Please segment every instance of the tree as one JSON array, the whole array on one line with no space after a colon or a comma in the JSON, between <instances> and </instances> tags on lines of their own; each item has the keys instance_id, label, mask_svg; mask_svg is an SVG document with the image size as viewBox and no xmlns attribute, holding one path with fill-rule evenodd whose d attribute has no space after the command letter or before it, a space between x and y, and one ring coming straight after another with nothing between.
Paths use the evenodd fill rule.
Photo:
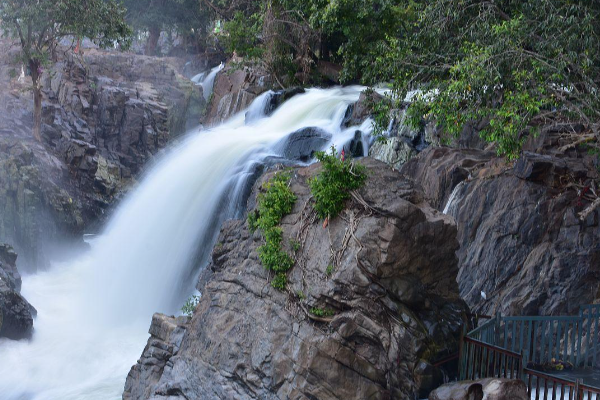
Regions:
<instances>
[{"instance_id":1,"label":"tree","mask_svg":"<svg viewBox=\"0 0 600 400\"><path fill-rule=\"evenodd\" d=\"M163 30L175 30L184 37L192 36L205 38L207 32L207 28L210 22L209 18L210 12L201 6L204 4L198 0L125 0L124 3L127 9L127 21L137 30L149 33L145 51L146 55L155 55L160 35Z\"/></svg>"},{"instance_id":2,"label":"tree","mask_svg":"<svg viewBox=\"0 0 600 400\"><path fill-rule=\"evenodd\" d=\"M406 2L416 12L403 23L405 27L400 33L390 34L379 46L371 80L392 81L397 101L403 101L410 90L418 90L408 110L414 126L426 116L435 120L443 133L449 136L460 134L465 124L474 121L484 122L485 126L480 135L488 141L496 144L498 153L517 158L526 138L552 126L571 126L575 123L584 123L585 131L566 134L567 145L562 149L584 143L598 151L600 138L600 2L584 0L526 0L522 1L500 0L440 0L433 2Z\"/></svg>"},{"instance_id":3,"label":"tree","mask_svg":"<svg viewBox=\"0 0 600 400\"><path fill-rule=\"evenodd\" d=\"M22 60L27 66L30 72L33 84L34 108L34 121L33 136L41 142L41 127L42 91L40 79L45 65L50 62L50 51L63 38L69 36L79 38L87 37L93 40L102 47L111 47L117 43L126 48L130 42L131 30L125 22L125 9L114 0L0 0L0 19L3 23L4 33L20 41Z\"/></svg>"}]
</instances>

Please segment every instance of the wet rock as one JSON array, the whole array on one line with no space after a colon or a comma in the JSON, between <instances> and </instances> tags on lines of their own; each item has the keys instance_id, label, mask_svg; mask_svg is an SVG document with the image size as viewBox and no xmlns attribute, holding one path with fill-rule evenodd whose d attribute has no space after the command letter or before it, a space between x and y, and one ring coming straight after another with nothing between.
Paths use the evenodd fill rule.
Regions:
<instances>
[{"instance_id":1,"label":"wet rock","mask_svg":"<svg viewBox=\"0 0 600 400\"><path fill-rule=\"evenodd\" d=\"M580 220L576 215L591 203L570 185L575 182L585 187L598 180L598 174L587 158L559 158L526 153L514 164L478 150L429 149L404 167L402 172L414 178L424 189L427 197L441 210L446 208L446 212L456 220L461 247L458 252L460 272L458 278L461 294L474 311L490 315L500 312L506 315L540 315L577 314L581 305L592 303L597 299L600 291L600 237L599 210L593 211L585 221Z\"/></svg>"},{"instance_id":2,"label":"wet rock","mask_svg":"<svg viewBox=\"0 0 600 400\"><path fill-rule=\"evenodd\" d=\"M392 137L388 138L385 138L381 141L376 141L371 147L368 154L373 158L383 162L398 170L409 160L417 154L417 152L412 145L411 145L404 140L398 137Z\"/></svg>"},{"instance_id":3,"label":"wet rock","mask_svg":"<svg viewBox=\"0 0 600 400\"><path fill-rule=\"evenodd\" d=\"M149 398L151 394L149 389L157 384L166 365L173 356L177 354L181 345L184 334L189 324L189 317L180 317L176 318L157 313L153 316L151 326L149 332L151 336L144 350L140 359L136 365L132 367L128 375L123 396L124 400L134 399L139 394L145 398Z\"/></svg>"},{"instance_id":4,"label":"wet rock","mask_svg":"<svg viewBox=\"0 0 600 400\"><path fill-rule=\"evenodd\" d=\"M297 170L290 186L298 198L293 210L282 222L285 249L292 254L290 239L297 239L301 244L296 256L297 264L288 274L288 291L280 292L269 284L271 277L258 260L257 249L262 243L259 234L250 234L245 220L225 222L212 256L212 262L199 281L203 295L177 352L165 365L158 383L146 387L135 375L128 378L128 399L323 399L411 399L441 384L442 373L435 374L432 364L442 355L456 351L464 305L458 296L455 227L451 219L434 210L423 201L423 194L410 182L380 162L365 158L369 179L359 195L365 202L349 201L346 210L324 229L322 221L312 221L307 180L319 170L319 165ZM325 317L317 317L309 311L315 307L326 312Z\"/></svg>"},{"instance_id":5,"label":"wet rock","mask_svg":"<svg viewBox=\"0 0 600 400\"><path fill-rule=\"evenodd\" d=\"M12 244L20 255L19 262L24 269L33 271L47 266L52 252L61 253L56 247L82 245L81 236L84 230L93 232L106 217L113 206L139 175L145 164L164 148L173 137L183 132L191 117L199 124L199 110L194 106L202 96L197 87L178 72L183 66L183 60L138 56L133 54L86 49L82 59L71 57L72 53L59 51L59 59L43 76L42 145L32 138L33 117L30 83L8 79L8 71L14 67L17 52L8 39L0 40L0 82L0 113L2 120L0 127L0 241Z\"/></svg>"},{"instance_id":6,"label":"wet rock","mask_svg":"<svg viewBox=\"0 0 600 400\"><path fill-rule=\"evenodd\" d=\"M265 110L265 115L269 116L279 107L286 101L295 96L299 94L305 93L305 89L301 87L295 87L275 92L271 97L269 101Z\"/></svg>"},{"instance_id":7,"label":"wet rock","mask_svg":"<svg viewBox=\"0 0 600 400\"><path fill-rule=\"evenodd\" d=\"M21 278L16 266L17 255L10 246L4 244L0 244L0 337L3 337L14 340L18 340L31 337L33 329L33 318L36 313L35 309L20 295Z\"/></svg>"},{"instance_id":8,"label":"wet rock","mask_svg":"<svg viewBox=\"0 0 600 400\"><path fill-rule=\"evenodd\" d=\"M443 211L455 187L461 182L470 178L471 174L475 172L494 157L494 153L477 150L462 150L445 147L434 147L423 152L417 157L413 158L402 167L401 172L418 182L423 188L427 200L434 208Z\"/></svg>"},{"instance_id":9,"label":"wet rock","mask_svg":"<svg viewBox=\"0 0 600 400\"><path fill-rule=\"evenodd\" d=\"M528 400L527 388L524 382L520 380L498 379L493 378L477 381L469 381L455 382L444 385L430 394L429 400L480 400L484 399L491 400Z\"/></svg>"},{"instance_id":10,"label":"wet rock","mask_svg":"<svg viewBox=\"0 0 600 400\"><path fill-rule=\"evenodd\" d=\"M314 153L318 151L325 150L325 146L331 141L331 135L322 129L316 128L304 128L291 134L283 140L277 147L281 148L281 152L284 157L290 160L296 160L306 162L314 158Z\"/></svg>"},{"instance_id":11,"label":"wet rock","mask_svg":"<svg viewBox=\"0 0 600 400\"><path fill-rule=\"evenodd\" d=\"M228 66L218 73L215 79L213 94L208 106L208 110L203 122L208 126L214 126L224 121L233 115L244 110L261 94L268 90L270 86L270 79L267 72L246 67L242 69L236 69L230 66Z\"/></svg>"}]
</instances>

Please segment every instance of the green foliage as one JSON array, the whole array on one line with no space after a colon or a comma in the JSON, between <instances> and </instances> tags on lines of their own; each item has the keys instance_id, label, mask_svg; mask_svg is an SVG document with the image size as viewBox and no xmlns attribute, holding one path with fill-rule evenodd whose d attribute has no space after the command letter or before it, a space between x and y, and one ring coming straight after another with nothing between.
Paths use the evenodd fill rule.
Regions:
<instances>
[{"instance_id":1,"label":"green foliage","mask_svg":"<svg viewBox=\"0 0 600 400\"><path fill-rule=\"evenodd\" d=\"M328 309L316 308L312 308L309 310L310 314L311 314L317 317L323 318L324 317L329 317L335 315L335 311Z\"/></svg>"},{"instance_id":2,"label":"green foliage","mask_svg":"<svg viewBox=\"0 0 600 400\"><path fill-rule=\"evenodd\" d=\"M241 11L237 11L231 20L227 21L223 26L224 32L220 37L221 42L229 53L235 53L240 56L252 58L260 58L263 54L263 48L259 47L259 35L262 30L262 17L260 13L256 13L246 17Z\"/></svg>"},{"instance_id":3,"label":"green foliage","mask_svg":"<svg viewBox=\"0 0 600 400\"><path fill-rule=\"evenodd\" d=\"M511 158L518 157L526 137L537 134L540 127L556 121L584 121L592 131L598 129L600 118L599 84L600 80L600 23L600 3L581 0L570 1L550 0L512 2L508 1L442 0L434 2L415 2L412 6L417 12L418 18L408 18L405 22L406 29L401 33L389 34L379 52L373 69L378 73L377 80L389 80L393 82L395 99L399 102L404 100L409 91L417 89L417 94L409 108L410 121L415 125L421 124L424 118L435 120L447 138L458 136L468 123L483 122L482 138L496 144L498 152Z\"/></svg>"},{"instance_id":4,"label":"green foliage","mask_svg":"<svg viewBox=\"0 0 600 400\"><path fill-rule=\"evenodd\" d=\"M300 289L297 293L298 298L302 301L306 299L306 296Z\"/></svg>"},{"instance_id":5,"label":"green foliage","mask_svg":"<svg viewBox=\"0 0 600 400\"><path fill-rule=\"evenodd\" d=\"M322 171L316 176L309 181L311 192L315 199L315 209L319 217L323 219L328 218L333 219L343 210L345 201L349 199L351 190L355 190L361 187L364 183L366 179L366 170L364 166L355 163L349 159L343 160L337 156L336 149L332 146L330 155L324 152L317 152L316 157L322 164Z\"/></svg>"},{"instance_id":6,"label":"green foliage","mask_svg":"<svg viewBox=\"0 0 600 400\"><path fill-rule=\"evenodd\" d=\"M300 242L294 239L290 239L289 244L290 242L290 246L293 252L296 253L300 250L301 244Z\"/></svg>"},{"instance_id":7,"label":"green foliage","mask_svg":"<svg viewBox=\"0 0 600 400\"><path fill-rule=\"evenodd\" d=\"M335 269L332 265L328 265L325 272L327 276L331 276L335 270Z\"/></svg>"},{"instance_id":8,"label":"green foliage","mask_svg":"<svg viewBox=\"0 0 600 400\"><path fill-rule=\"evenodd\" d=\"M0 16L5 34L20 40L24 58L27 63L32 59L40 60L48 57L48 51L57 41L66 36L90 38L102 47L111 47L117 42L124 48L128 47L131 41L131 31L125 21L125 10L120 3L114 0L40 0L36 1L24 0L0 0Z\"/></svg>"},{"instance_id":9,"label":"green foliage","mask_svg":"<svg viewBox=\"0 0 600 400\"><path fill-rule=\"evenodd\" d=\"M196 295L192 295L186 302L181 309L181 310L183 314L188 316L192 316L200 300L200 296Z\"/></svg>"},{"instance_id":10,"label":"green foliage","mask_svg":"<svg viewBox=\"0 0 600 400\"><path fill-rule=\"evenodd\" d=\"M259 228L266 242L258 250L259 257L264 267L277 274L272 282L273 287L283 290L286 284L286 272L294 266L294 260L282 248L282 230L279 226L281 219L291 212L297 198L289 188L290 174L285 172L279 172L271 180L263 185L264 192L257 195L257 209L248 215L249 229L253 232Z\"/></svg>"}]
</instances>

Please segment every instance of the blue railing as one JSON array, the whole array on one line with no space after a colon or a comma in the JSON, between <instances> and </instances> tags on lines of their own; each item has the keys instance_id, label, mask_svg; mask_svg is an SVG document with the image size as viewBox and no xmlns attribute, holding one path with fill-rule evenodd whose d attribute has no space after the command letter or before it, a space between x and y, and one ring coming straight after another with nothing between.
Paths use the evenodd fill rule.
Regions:
<instances>
[{"instance_id":1,"label":"blue railing","mask_svg":"<svg viewBox=\"0 0 600 400\"><path fill-rule=\"evenodd\" d=\"M459 354L459 375L461 380L494 377L507 377L521 379L528 383L529 393L535 393L535 398L539 397L539 391L551 389L553 399L558 398L555 392L559 389L563 392L576 393L578 399L591 399L593 394L600 400L600 389L585 385L581 382L566 380L538 370L549 368L597 368L600 361L598 356L600 337L600 304L581 307L578 316L523 316L505 317L497 315L464 335ZM583 395L583 390L587 391L587 396ZM564 393L558 397L564 398Z\"/></svg>"}]
</instances>

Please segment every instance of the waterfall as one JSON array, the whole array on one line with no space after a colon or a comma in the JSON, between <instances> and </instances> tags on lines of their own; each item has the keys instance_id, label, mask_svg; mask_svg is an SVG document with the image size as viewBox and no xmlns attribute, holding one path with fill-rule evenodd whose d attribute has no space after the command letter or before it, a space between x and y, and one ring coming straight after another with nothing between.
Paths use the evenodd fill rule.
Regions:
<instances>
[{"instance_id":1,"label":"waterfall","mask_svg":"<svg viewBox=\"0 0 600 400\"><path fill-rule=\"evenodd\" d=\"M221 64L213 68L207 72L202 72L198 74L191 78L192 83L193 81L197 86L202 86L203 90L203 96L207 102L212 92L216 76L224 67L223 62Z\"/></svg>"},{"instance_id":2,"label":"waterfall","mask_svg":"<svg viewBox=\"0 0 600 400\"><path fill-rule=\"evenodd\" d=\"M457 185L455 187L451 193L451 194L444 208L443 213L444 214L449 214L454 210L454 206L456 202L460 192L466 181L462 181Z\"/></svg>"},{"instance_id":3,"label":"waterfall","mask_svg":"<svg viewBox=\"0 0 600 400\"><path fill-rule=\"evenodd\" d=\"M23 295L39 310L32 341L13 342L0 339L0 398L7 400L120 400L127 373L140 355L148 337L147 331L153 312L176 313L186 297L192 293L198 266L205 265L222 221L242 214L249 189L265 165L287 161L279 149L281 141L298 130L309 127L324 131L332 138L322 148L335 144L339 148L353 139L358 129L368 136L371 122L365 122L362 127L341 128L347 106L358 100L362 87L312 89L289 100L268 117L259 117L250 124L245 123L246 113L238 114L222 125L209 130L192 132L147 169L139 184L119 206L102 233L90 240L91 251L81 257L62 263L54 263L51 270L23 278Z\"/></svg>"}]
</instances>

